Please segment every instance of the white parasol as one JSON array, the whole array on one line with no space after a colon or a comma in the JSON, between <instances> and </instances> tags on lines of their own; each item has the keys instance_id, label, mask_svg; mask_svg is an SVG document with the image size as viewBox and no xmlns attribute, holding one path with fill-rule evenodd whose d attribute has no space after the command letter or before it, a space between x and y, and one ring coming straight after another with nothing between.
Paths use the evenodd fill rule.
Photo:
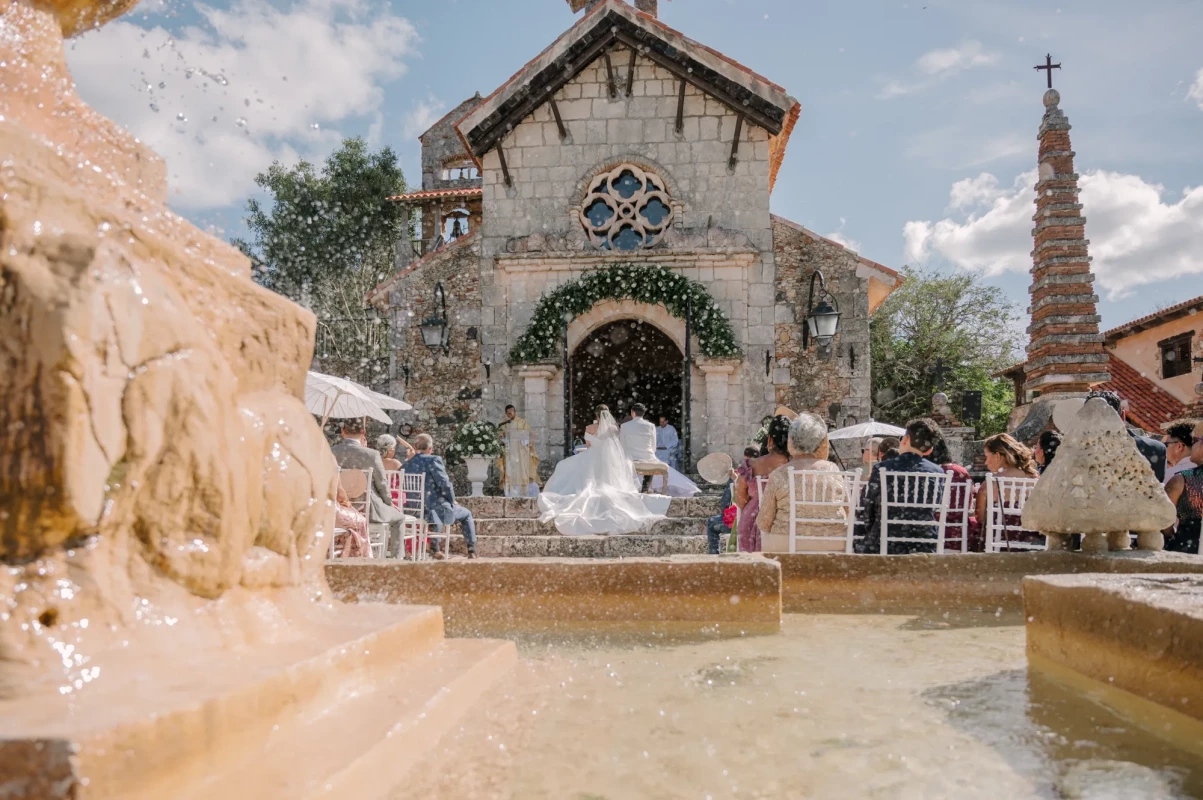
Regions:
<instances>
[{"instance_id":1,"label":"white parasol","mask_svg":"<svg viewBox=\"0 0 1203 800\"><path fill-rule=\"evenodd\" d=\"M409 404L375 392L349 380L310 371L307 375L305 390L305 405L310 412L321 417L323 427L329 418L344 418L369 417L391 425L392 419L384 412L385 407L401 410L412 408Z\"/></svg>"},{"instance_id":2,"label":"white parasol","mask_svg":"<svg viewBox=\"0 0 1203 800\"><path fill-rule=\"evenodd\" d=\"M900 437L905 434L905 429L884 423L871 420L865 423L861 423L832 431L828 433L828 440L850 440L889 436Z\"/></svg>"}]
</instances>

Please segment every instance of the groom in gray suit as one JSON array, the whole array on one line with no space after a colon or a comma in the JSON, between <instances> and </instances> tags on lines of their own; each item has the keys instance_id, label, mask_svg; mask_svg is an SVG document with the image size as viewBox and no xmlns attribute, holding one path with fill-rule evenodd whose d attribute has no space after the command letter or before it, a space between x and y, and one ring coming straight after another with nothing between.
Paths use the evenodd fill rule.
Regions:
<instances>
[{"instance_id":1,"label":"groom in gray suit","mask_svg":"<svg viewBox=\"0 0 1203 800\"><path fill-rule=\"evenodd\" d=\"M366 446L365 426L362 417L345 420L341 427L342 441L331 448L340 468L349 469L372 470L370 490L371 520L373 524L381 523L389 526L388 556L395 558L398 554L402 539L403 513L392 505L391 492L385 479L385 469L379 452Z\"/></svg>"},{"instance_id":2,"label":"groom in gray suit","mask_svg":"<svg viewBox=\"0 0 1203 800\"><path fill-rule=\"evenodd\" d=\"M656 426L644 418L647 408L641 403L636 402L631 408L631 418L620 427L620 439L627 456L633 462L648 462L658 466L660 462L656 457ZM646 492L651 485L652 475L644 475L641 491Z\"/></svg>"}]
</instances>

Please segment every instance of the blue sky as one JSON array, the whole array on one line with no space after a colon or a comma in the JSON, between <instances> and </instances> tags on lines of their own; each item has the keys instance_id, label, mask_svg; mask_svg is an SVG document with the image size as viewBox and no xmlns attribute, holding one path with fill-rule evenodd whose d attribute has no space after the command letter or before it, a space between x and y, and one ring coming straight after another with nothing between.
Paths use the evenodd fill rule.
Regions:
<instances>
[{"instance_id":1,"label":"blue sky","mask_svg":"<svg viewBox=\"0 0 1203 800\"><path fill-rule=\"evenodd\" d=\"M1203 293L1203 14L1203 4L1192 0L1134 3L1121 0L1026 2L802 2L795 0L661 0L661 20L783 85L803 106L772 199L773 211L847 243L867 257L897 268L909 262L980 271L1026 306L1036 142L1045 77L1031 69L1049 52L1065 66L1053 76L1071 123L1105 327ZM128 16L72 43L69 60L83 97L152 145L168 162L173 208L222 236L240 235L243 204L254 193L253 175L274 160L321 159L346 135L361 135L397 151L408 179L419 180L417 133L473 92L489 93L575 21L564 0L399 0L390 4L359 0L223 0L206 5L148 0Z\"/></svg>"}]
</instances>

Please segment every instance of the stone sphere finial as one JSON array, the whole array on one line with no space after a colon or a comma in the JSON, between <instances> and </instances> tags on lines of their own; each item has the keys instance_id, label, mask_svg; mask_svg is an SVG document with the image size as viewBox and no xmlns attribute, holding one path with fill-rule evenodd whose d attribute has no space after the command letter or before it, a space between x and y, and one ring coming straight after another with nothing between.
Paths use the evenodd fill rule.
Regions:
<instances>
[{"instance_id":1,"label":"stone sphere finial","mask_svg":"<svg viewBox=\"0 0 1203 800\"><path fill-rule=\"evenodd\" d=\"M1060 101L1060 95L1058 91L1054 89L1048 89L1043 96L1043 103L1047 109L1058 105Z\"/></svg>"},{"instance_id":2,"label":"stone sphere finial","mask_svg":"<svg viewBox=\"0 0 1203 800\"><path fill-rule=\"evenodd\" d=\"M59 22L63 36L67 38L78 35L104 24L124 14L135 6L139 0L35 0L34 6L53 12Z\"/></svg>"},{"instance_id":3,"label":"stone sphere finial","mask_svg":"<svg viewBox=\"0 0 1203 800\"><path fill-rule=\"evenodd\" d=\"M941 406L945 406L949 404L949 398L944 392L940 391L933 395L932 400L933 405L938 407Z\"/></svg>"}]
</instances>

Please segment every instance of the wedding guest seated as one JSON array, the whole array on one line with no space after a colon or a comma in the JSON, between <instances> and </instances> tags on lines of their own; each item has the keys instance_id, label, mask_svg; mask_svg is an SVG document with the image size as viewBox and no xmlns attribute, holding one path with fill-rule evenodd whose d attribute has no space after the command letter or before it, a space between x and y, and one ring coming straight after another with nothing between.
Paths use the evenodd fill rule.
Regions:
<instances>
[{"instance_id":1,"label":"wedding guest seated","mask_svg":"<svg viewBox=\"0 0 1203 800\"><path fill-rule=\"evenodd\" d=\"M954 528L959 530L964 520L964 504L974 492L974 485L971 475L964 466L953 461L946 441L942 435L934 446L929 459L950 475L950 507L946 518L949 537L953 535ZM979 528L972 519L967 532L968 550L979 552L984 551L984 541ZM949 538L944 549L961 552L961 541L954 541Z\"/></svg>"},{"instance_id":2,"label":"wedding guest seated","mask_svg":"<svg viewBox=\"0 0 1203 800\"><path fill-rule=\"evenodd\" d=\"M335 527L345 529L346 533L337 533L335 541L335 552L345 558L366 557L371 556L366 517L352 506L346 492L341 485L338 485L336 494Z\"/></svg>"},{"instance_id":3,"label":"wedding guest seated","mask_svg":"<svg viewBox=\"0 0 1203 800\"><path fill-rule=\"evenodd\" d=\"M879 461L879 448L882 441L882 437L871 437L866 442L862 450L861 480L867 482L871 475L873 465Z\"/></svg>"},{"instance_id":4,"label":"wedding guest seated","mask_svg":"<svg viewBox=\"0 0 1203 800\"><path fill-rule=\"evenodd\" d=\"M865 536L857 552L880 553L881 544L882 494L885 490L892 502L916 502L921 499L925 502L931 498L918 498L913 490L902 496L897 487L903 485L902 481L890 480L883 490L881 472L943 474L943 470L927 458L941 436L937 424L931 418L916 418L906 424L906 432L898 446L899 455L882 461L875 465L866 489L864 502ZM934 552L936 547L936 530L934 525L907 525L906 522L930 522L936 519L935 512L926 508L899 508L894 511L888 522L890 536L909 538L931 537L933 542L889 542L887 554L904 554L920 552Z\"/></svg>"},{"instance_id":5,"label":"wedding guest seated","mask_svg":"<svg viewBox=\"0 0 1203 800\"><path fill-rule=\"evenodd\" d=\"M401 545L404 514L392 505L391 493L384 475L385 470L380 453L367 447L364 422L363 418L352 418L342 422L341 427L342 440L331 448L340 469L371 470L370 493L370 517L373 524L379 523L389 526L388 557L396 557Z\"/></svg>"},{"instance_id":6,"label":"wedding guest seated","mask_svg":"<svg viewBox=\"0 0 1203 800\"><path fill-rule=\"evenodd\" d=\"M779 414L771 419L767 428L767 436L761 456L751 461L739 470L740 476L736 484L734 495L736 504L740 510L738 538L740 552L758 552L762 549L760 531L756 524L759 502L758 477L767 477L774 470L787 462L789 418Z\"/></svg>"},{"instance_id":7,"label":"wedding guest seated","mask_svg":"<svg viewBox=\"0 0 1203 800\"><path fill-rule=\"evenodd\" d=\"M1196 554L1200 554L1200 533L1203 522L1203 466L1197 466L1174 475L1165 487L1171 501L1175 503L1178 518L1176 530L1167 533L1165 549L1171 551ZM1196 464L1203 464L1203 422L1193 427L1192 438L1191 461Z\"/></svg>"},{"instance_id":8,"label":"wedding guest seated","mask_svg":"<svg viewBox=\"0 0 1203 800\"><path fill-rule=\"evenodd\" d=\"M442 458L433 454L434 439L427 433L417 435L414 444L416 454L404 464L404 471L408 474L418 474L425 475L424 503L426 520L436 532L441 532L444 527L459 522L468 551L468 559L476 558L476 538L474 518L468 509L456 503L455 494ZM447 554L439 550L439 540L431 540L431 546L435 559L445 559Z\"/></svg>"},{"instance_id":9,"label":"wedding guest seated","mask_svg":"<svg viewBox=\"0 0 1203 800\"><path fill-rule=\"evenodd\" d=\"M732 468L730 479L726 484L720 500L720 513L709 517L706 524L707 536L708 554L718 555L721 551L722 536L731 532L731 523L727 522L728 517L727 509L732 506L732 495L734 486L738 473Z\"/></svg>"},{"instance_id":10,"label":"wedding guest seated","mask_svg":"<svg viewBox=\"0 0 1203 800\"><path fill-rule=\"evenodd\" d=\"M377 437L375 445L376 449L381 455L384 466L387 471L399 471L402 467L402 462L395 457L398 444L396 437L386 433Z\"/></svg>"},{"instance_id":11,"label":"wedding guest seated","mask_svg":"<svg viewBox=\"0 0 1203 800\"><path fill-rule=\"evenodd\" d=\"M787 444L790 460L784 465L773 470L765 487L765 494L760 498L757 525L761 533L763 552L789 552L791 516L790 491L790 469L838 473L839 467L827 459L829 448L826 423L814 414L802 413L790 423ZM846 512L842 507L800 504L796 508L796 516L809 519L833 519L833 524L807 523L798 526L797 535L831 537L827 540L801 539L796 542L796 551L844 552L846 545ZM834 474L815 482L815 495L835 501L845 498L845 484L840 476Z\"/></svg>"},{"instance_id":12,"label":"wedding guest seated","mask_svg":"<svg viewBox=\"0 0 1203 800\"><path fill-rule=\"evenodd\" d=\"M1167 466L1164 483L1168 485L1170 479L1181 472L1203 465L1198 463L1192 457L1192 450L1193 430L1190 422L1176 422L1167 429L1163 442L1166 446Z\"/></svg>"},{"instance_id":13,"label":"wedding guest seated","mask_svg":"<svg viewBox=\"0 0 1203 800\"><path fill-rule=\"evenodd\" d=\"M721 513L708 517L707 524L708 554L720 554L722 535L730 533L735 519L733 500L734 487L739 477L739 469L732 469L720 501ZM759 449L752 447L746 447L744 453L743 469L748 469L751 460L759 456Z\"/></svg>"},{"instance_id":14,"label":"wedding guest seated","mask_svg":"<svg viewBox=\"0 0 1203 800\"><path fill-rule=\"evenodd\" d=\"M900 453L900 440L892 436L882 437L878 445L877 456L878 461L886 460L896 458Z\"/></svg>"},{"instance_id":15,"label":"wedding guest seated","mask_svg":"<svg viewBox=\"0 0 1203 800\"><path fill-rule=\"evenodd\" d=\"M1052 430L1046 430L1040 434L1033 452L1033 456L1038 466L1038 469L1041 475L1051 463L1062 440L1060 433Z\"/></svg>"},{"instance_id":16,"label":"wedding guest seated","mask_svg":"<svg viewBox=\"0 0 1203 800\"><path fill-rule=\"evenodd\" d=\"M1004 433L988 437L984 443L986 466L990 474L978 489L975 505L975 515L984 529L987 524L988 484L992 476L1007 478L1039 478L1039 473L1031 449L1008 434ZM1036 533L1007 531L1006 535L1009 541L1037 544L1043 542L1043 537ZM1007 525L1020 525L1020 515L1007 515L1005 521ZM1003 545L1002 550L1010 549L1007 545ZM994 489L997 494L997 484Z\"/></svg>"}]
</instances>

